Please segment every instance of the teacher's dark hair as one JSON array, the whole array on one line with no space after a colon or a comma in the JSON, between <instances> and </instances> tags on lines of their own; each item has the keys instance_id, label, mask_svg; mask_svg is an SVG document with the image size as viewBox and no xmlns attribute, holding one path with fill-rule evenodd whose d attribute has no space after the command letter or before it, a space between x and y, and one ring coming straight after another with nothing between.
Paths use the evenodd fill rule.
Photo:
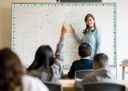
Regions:
<instances>
[{"instance_id":1,"label":"teacher's dark hair","mask_svg":"<svg viewBox=\"0 0 128 91\"><path fill-rule=\"evenodd\" d=\"M87 21L88 17L90 17L94 20L95 20L94 16L92 14L88 14L86 15L84 21L85 19L85 23ZM90 27L86 24L86 28L83 32L85 35L87 33L87 29ZM94 21L94 30L92 30L93 33L96 29L96 23Z\"/></svg>"}]
</instances>

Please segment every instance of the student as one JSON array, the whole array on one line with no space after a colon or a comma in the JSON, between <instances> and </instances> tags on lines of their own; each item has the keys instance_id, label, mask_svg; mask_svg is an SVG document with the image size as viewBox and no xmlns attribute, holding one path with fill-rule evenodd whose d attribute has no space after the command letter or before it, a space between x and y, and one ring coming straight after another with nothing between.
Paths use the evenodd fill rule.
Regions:
<instances>
[{"instance_id":1,"label":"student","mask_svg":"<svg viewBox=\"0 0 128 91\"><path fill-rule=\"evenodd\" d=\"M84 83L93 82L113 82L117 79L115 79L116 77L112 74L110 70L109 71L108 57L107 55L103 53L98 53L100 54L96 54L94 57L94 63L93 67L94 71L87 75L86 75L80 82L77 78L74 84L75 88L80 89L82 89L82 87Z\"/></svg>"},{"instance_id":2,"label":"student","mask_svg":"<svg viewBox=\"0 0 128 91\"><path fill-rule=\"evenodd\" d=\"M32 77L25 74L25 69L21 63L17 55L10 50L11 49L6 48L1 50L0 51L0 91L49 91L47 87L37 78Z\"/></svg>"},{"instance_id":3,"label":"student","mask_svg":"<svg viewBox=\"0 0 128 91\"><path fill-rule=\"evenodd\" d=\"M83 32L84 35L83 36L81 40L78 35L76 33L75 29L73 29L73 33L75 38L80 45L82 43L85 42L91 45L92 49L92 57L94 57L94 55L100 52L101 37L101 35L98 28L96 26L96 22L94 16L91 14L87 14L85 17L86 28Z\"/></svg>"},{"instance_id":4,"label":"student","mask_svg":"<svg viewBox=\"0 0 128 91\"><path fill-rule=\"evenodd\" d=\"M90 59L92 51L91 46L87 43L83 43L79 46L78 51L78 53L81 58L80 60L77 60L73 62L69 72L68 73L68 77L71 79L73 79L75 74L75 71L89 69L93 69L93 60Z\"/></svg>"},{"instance_id":5,"label":"student","mask_svg":"<svg viewBox=\"0 0 128 91\"><path fill-rule=\"evenodd\" d=\"M48 45L43 45L38 48L36 52L34 61L33 62L28 68L27 71L28 69L28 74L33 76L37 77L43 81L43 82L46 81L57 83L59 78L61 77L62 72L63 68L64 56L64 42L66 33L68 32L66 27L65 26L64 24L62 27L62 28L60 40L57 46L57 48L55 54L55 59L54 56L53 52L50 46Z\"/></svg>"}]
</instances>

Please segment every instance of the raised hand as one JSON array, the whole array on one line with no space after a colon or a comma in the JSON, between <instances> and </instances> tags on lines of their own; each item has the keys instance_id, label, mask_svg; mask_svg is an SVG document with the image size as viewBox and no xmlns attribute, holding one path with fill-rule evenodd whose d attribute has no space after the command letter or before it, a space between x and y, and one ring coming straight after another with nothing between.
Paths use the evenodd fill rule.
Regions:
<instances>
[{"instance_id":1,"label":"raised hand","mask_svg":"<svg viewBox=\"0 0 128 91\"><path fill-rule=\"evenodd\" d=\"M65 37L66 33L67 35L68 30L66 26L65 25L64 23L62 26L61 33L61 37Z\"/></svg>"}]
</instances>

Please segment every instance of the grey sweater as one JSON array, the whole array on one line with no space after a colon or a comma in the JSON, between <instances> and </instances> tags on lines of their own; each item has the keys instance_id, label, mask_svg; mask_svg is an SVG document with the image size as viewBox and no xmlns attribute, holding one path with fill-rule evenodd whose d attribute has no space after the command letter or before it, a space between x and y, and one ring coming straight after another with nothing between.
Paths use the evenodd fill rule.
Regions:
<instances>
[{"instance_id":1,"label":"grey sweater","mask_svg":"<svg viewBox=\"0 0 128 91\"><path fill-rule=\"evenodd\" d=\"M58 44L57 43L57 48L56 49L54 62L56 62L51 66L51 70L53 75L50 81L50 82L58 83L58 81L61 76L63 68L64 56L64 41L65 39L64 38L60 38L60 40ZM47 79L49 79L47 70L44 70L42 66L41 68L36 69L38 70L33 70L28 73L30 75L37 77L43 81L43 82L48 81L50 80Z\"/></svg>"},{"instance_id":2,"label":"grey sweater","mask_svg":"<svg viewBox=\"0 0 128 91\"><path fill-rule=\"evenodd\" d=\"M100 69L96 70L93 72L87 75L81 80L78 81L78 80L75 81L74 86L74 87L78 89L82 89L83 88L83 84L90 82L116 82L116 77L112 74L110 70L107 70L103 68L104 69Z\"/></svg>"}]
</instances>

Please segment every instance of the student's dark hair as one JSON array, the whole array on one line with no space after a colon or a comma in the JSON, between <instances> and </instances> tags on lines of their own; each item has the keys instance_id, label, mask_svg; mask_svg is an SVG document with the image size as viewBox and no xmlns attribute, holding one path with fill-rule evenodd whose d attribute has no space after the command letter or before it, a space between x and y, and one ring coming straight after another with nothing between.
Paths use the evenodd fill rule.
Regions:
<instances>
[{"instance_id":1,"label":"student's dark hair","mask_svg":"<svg viewBox=\"0 0 128 91\"><path fill-rule=\"evenodd\" d=\"M87 21L88 17L90 17L94 20L95 20L94 16L92 14L88 14L86 15L84 21L85 19L85 23ZM86 29L84 29L83 34L86 34L87 33L87 29L90 27L86 24ZM94 30L92 30L93 33L96 29L96 23L94 21Z\"/></svg>"},{"instance_id":2,"label":"student's dark hair","mask_svg":"<svg viewBox=\"0 0 128 91\"><path fill-rule=\"evenodd\" d=\"M20 60L17 55L8 48L3 48L5 49L0 50L0 91L15 91L17 87L18 89L18 91L22 91L23 90L22 77L25 73L25 70Z\"/></svg>"},{"instance_id":3,"label":"student's dark hair","mask_svg":"<svg viewBox=\"0 0 128 91\"><path fill-rule=\"evenodd\" d=\"M93 59L94 59L94 63L100 68L102 68L106 66L107 64L108 66L108 56L104 53L98 53L100 54L96 54Z\"/></svg>"},{"instance_id":4,"label":"student's dark hair","mask_svg":"<svg viewBox=\"0 0 128 91\"><path fill-rule=\"evenodd\" d=\"M91 55L92 51L92 50L91 46L87 43L81 43L78 49L78 50L80 57L86 57Z\"/></svg>"},{"instance_id":5,"label":"student's dark hair","mask_svg":"<svg viewBox=\"0 0 128 91\"><path fill-rule=\"evenodd\" d=\"M45 70L48 71L48 75L51 76L52 72L51 74L50 66L54 63L54 54L50 46L48 45L43 45L41 46L37 49L33 63L27 68L27 71L29 71L37 69L41 67Z\"/></svg>"}]
</instances>

